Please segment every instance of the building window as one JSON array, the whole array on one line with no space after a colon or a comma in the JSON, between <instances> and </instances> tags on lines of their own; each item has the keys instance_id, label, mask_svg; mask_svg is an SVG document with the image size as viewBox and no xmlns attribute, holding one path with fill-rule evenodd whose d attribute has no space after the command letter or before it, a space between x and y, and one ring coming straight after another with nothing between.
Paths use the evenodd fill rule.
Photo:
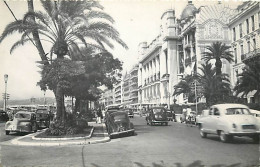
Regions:
<instances>
[{"instance_id":1,"label":"building window","mask_svg":"<svg viewBox=\"0 0 260 167\"><path fill-rule=\"evenodd\" d=\"M236 31L234 26L233 31L233 41L236 41Z\"/></svg>"},{"instance_id":2,"label":"building window","mask_svg":"<svg viewBox=\"0 0 260 167\"><path fill-rule=\"evenodd\" d=\"M256 41L257 40L253 39L253 50L256 50Z\"/></svg>"},{"instance_id":3,"label":"building window","mask_svg":"<svg viewBox=\"0 0 260 167\"><path fill-rule=\"evenodd\" d=\"M239 28L240 38L243 36L242 33L242 24L239 24Z\"/></svg>"},{"instance_id":4,"label":"building window","mask_svg":"<svg viewBox=\"0 0 260 167\"><path fill-rule=\"evenodd\" d=\"M234 48L234 59L236 65L237 62L237 48Z\"/></svg>"},{"instance_id":5,"label":"building window","mask_svg":"<svg viewBox=\"0 0 260 167\"><path fill-rule=\"evenodd\" d=\"M248 50L248 54L250 51L250 41L247 42Z\"/></svg>"},{"instance_id":6,"label":"building window","mask_svg":"<svg viewBox=\"0 0 260 167\"><path fill-rule=\"evenodd\" d=\"M246 25L247 35L249 32L249 21L250 20L246 19Z\"/></svg>"},{"instance_id":7,"label":"building window","mask_svg":"<svg viewBox=\"0 0 260 167\"><path fill-rule=\"evenodd\" d=\"M252 26L252 31L256 30L255 29L255 25L253 24L255 24L254 20L254 16L255 15L251 16Z\"/></svg>"}]
</instances>

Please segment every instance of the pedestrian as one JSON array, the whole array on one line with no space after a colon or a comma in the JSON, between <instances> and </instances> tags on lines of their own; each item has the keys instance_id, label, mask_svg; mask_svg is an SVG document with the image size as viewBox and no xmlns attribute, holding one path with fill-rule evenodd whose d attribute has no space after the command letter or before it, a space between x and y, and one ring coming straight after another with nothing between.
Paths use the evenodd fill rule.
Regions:
<instances>
[{"instance_id":1,"label":"pedestrian","mask_svg":"<svg viewBox=\"0 0 260 167\"><path fill-rule=\"evenodd\" d=\"M186 118L187 110L186 106L183 106L182 116L181 119L181 123L184 122L185 122Z\"/></svg>"},{"instance_id":2,"label":"pedestrian","mask_svg":"<svg viewBox=\"0 0 260 167\"><path fill-rule=\"evenodd\" d=\"M98 108L97 111L97 123L100 124L101 122L102 113L100 108Z\"/></svg>"}]
</instances>

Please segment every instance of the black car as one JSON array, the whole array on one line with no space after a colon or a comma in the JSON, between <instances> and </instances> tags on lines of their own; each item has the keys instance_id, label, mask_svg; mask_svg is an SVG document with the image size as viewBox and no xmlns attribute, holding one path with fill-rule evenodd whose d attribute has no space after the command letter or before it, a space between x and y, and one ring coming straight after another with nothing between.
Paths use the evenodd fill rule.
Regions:
<instances>
[{"instance_id":1,"label":"black car","mask_svg":"<svg viewBox=\"0 0 260 167\"><path fill-rule=\"evenodd\" d=\"M165 108L161 107L155 107L151 108L148 112L148 115L146 117L147 125L151 125L151 126L156 124L165 125L167 126L168 124L167 112Z\"/></svg>"},{"instance_id":2,"label":"black car","mask_svg":"<svg viewBox=\"0 0 260 167\"><path fill-rule=\"evenodd\" d=\"M110 137L111 138L113 138L115 136L119 136L121 134L125 134L134 135L135 133L134 126L132 122L131 123L129 117L127 113L123 111L117 111L119 112L114 112L109 115L107 122L107 130Z\"/></svg>"},{"instance_id":3,"label":"black car","mask_svg":"<svg viewBox=\"0 0 260 167\"><path fill-rule=\"evenodd\" d=\"M5 121L5 122L9 120L9 118L7 112L6 112L2 110L0 110L0 121Z\"/></svg>"}]
</instances>

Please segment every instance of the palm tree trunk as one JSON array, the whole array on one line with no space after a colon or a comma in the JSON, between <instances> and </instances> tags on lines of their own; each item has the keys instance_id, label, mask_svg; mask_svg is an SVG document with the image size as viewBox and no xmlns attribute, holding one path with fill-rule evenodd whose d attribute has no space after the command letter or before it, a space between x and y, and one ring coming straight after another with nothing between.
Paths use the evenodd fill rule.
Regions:
<instances>
[{"instance_id":1,"label":"palm tree trunk","mask_svg":"<svg viewBox=\"0 0 260 167\"><path fill-rule=\"evenodd\" d=\"M221 72L222 64L222 63L220 58L216 58L216 64L215 62L216 71L216 75L219 76L223 73Z\"/></svg>"},{"instance_id":2,"label":"palm tree trunk","mask_svg":"<svg viewBox=\"0 0 260 167\"><path fill-rule=\"evenodd\" d=\"M42 44L40 40L39 34L37 30L34 30L32 34L33 34L33 38L37 49L42 61L43 61L44 66L45 65L48 65L49 63L47 59L47 57L44 51ZM27 0L28 6L28 11L30 12L34 12L34 9L33 0ZM35 19L33 16L32 19L31 17L32 21L35 21Z\"/></svg>"}]
</instances>

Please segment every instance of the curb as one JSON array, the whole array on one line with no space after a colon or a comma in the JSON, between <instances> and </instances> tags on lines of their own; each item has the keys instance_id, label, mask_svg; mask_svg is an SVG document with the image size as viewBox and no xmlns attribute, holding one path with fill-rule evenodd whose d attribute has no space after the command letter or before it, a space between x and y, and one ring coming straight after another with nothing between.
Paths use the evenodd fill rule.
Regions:
<instances>
[{"instance_id":1,"label":"curb","mask_svg":"<svg viewBox=\"0 0 260 167\"><path fill-rule=\"evenodd\" d=\"M31 134L24 136L19 137L12 140L11 139L11 143L15 145L26 146L57 146L74 145L82 145L95 144L109 142L111 140L109 136L108 138L108 133L104 133L105 138L98 140L90 140L91 138L92 137L88 138L77 139L81 141L79 141L73 140L75 141L57 140L48 140L51 141L56 141L58 142L49 143L45 141L47 140L37 140L39 141L43 141L43 142L21 141L20 140L24 138L33 136L36 134ZM94 131L94 127L93 126L93 130L90 136L92 136L92 135ZM103 130L105 130L105 124L103 124Z\"/></svg>"},{"instance_id":2,"label":"curb","mask_svg":"<svg viewBox=\"0 0 260 167\"><path fill-rule=\"evenodd\" d=\"M92 138L91 137L94 131L94 125L91 130L89 135L84 137L80 137L68 138L44 138L34 137L37 135L44 132L45 130L41 132L38 133L32 137L33 140L37 140L40 141L38 140L47 141L58 141L71 140L86 139Z\"/></svg>"}]
</instances>

